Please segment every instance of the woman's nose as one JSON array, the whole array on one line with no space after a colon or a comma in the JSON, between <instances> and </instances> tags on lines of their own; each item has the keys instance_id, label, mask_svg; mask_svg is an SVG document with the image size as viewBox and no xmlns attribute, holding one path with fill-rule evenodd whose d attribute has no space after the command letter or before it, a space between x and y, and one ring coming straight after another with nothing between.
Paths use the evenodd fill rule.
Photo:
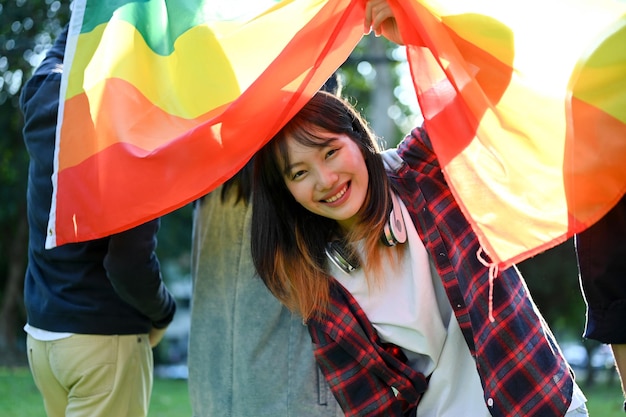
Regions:
<instances>
[{"instance_id":1,"label":"woman's nose","mask_svg":"<svg viewBox=\"0 0 626 417\"><path fill-rule=\"evenodd\" d=\"M323 168L318 170L317 177L317 188L320 190L326 190L332 188L335 184L338 179L337 173L330 169Z\"/></svg>"}]
</instances>

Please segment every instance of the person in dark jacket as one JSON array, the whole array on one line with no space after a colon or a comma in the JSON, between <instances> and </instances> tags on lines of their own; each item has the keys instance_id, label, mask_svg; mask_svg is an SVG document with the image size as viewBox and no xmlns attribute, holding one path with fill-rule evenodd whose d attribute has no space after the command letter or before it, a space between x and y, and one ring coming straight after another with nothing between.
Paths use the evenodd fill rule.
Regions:
<instances>
[{"instance_id":1,"label":"person in dark jacket","mask_svg":"<svg viewBox=\"0 0 626 417\"><path fill-rule=\"evenodd\" d=\"M610 345L614 356L616 369L620 378L623 396L626 400L626 327L624 323L626 319L626 198L624 195L613 208L597 222L575 237L580 282L586 305L586 321L583 337ZM626 401L623 407L626 413Z\"/></svg>"},{"instance_id":2,"label":"person in dark jacket","mask_svg":"<svg viewBox=\"0 0 626 417\"><path fill-rule=\"evenodd\" d=\"M33 75L25 85L20 97L20 104L24 117L23 137L30 157L27 196L29 232L28 264L25 279L24 297L27 313L27 351L30 368L35 382L43 398L48 417L66 416L105 417L117 416L142 417L147 415L152 386L153 368L152 348L158 344L175 313L176 303L162 280L159 262L155 252L159 218L115 235L87 242L70 244L46 250L44 246L53 188L52 181L55 138L64 53L68 27L66 27Z\"/></svg>"}]
</instances>

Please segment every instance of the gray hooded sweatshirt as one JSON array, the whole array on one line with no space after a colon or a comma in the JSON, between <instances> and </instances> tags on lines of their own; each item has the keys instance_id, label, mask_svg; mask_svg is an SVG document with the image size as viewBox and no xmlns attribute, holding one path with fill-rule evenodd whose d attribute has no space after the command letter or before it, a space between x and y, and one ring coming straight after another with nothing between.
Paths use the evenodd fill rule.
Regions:
<instances>
[{"instance_id":1,"label":"gray hooded sweatshirt","mask_svg":"<svg viewBox=\"0 0 626 417\"><path fill-rule=\"evenodd\" d=\"M190 398L194 417L218 416L223 417L334 417L343 415L314 359L309 333L301 318L287 310L272 295L255 272L250 253L250 233L251 207L243 203L234 204L234 192L224 204L220 198L221 187L198 202L194 211L194 219L192 259L193 293L191 311L191 326L188 357Z\"/></svg>"}]
</instances>

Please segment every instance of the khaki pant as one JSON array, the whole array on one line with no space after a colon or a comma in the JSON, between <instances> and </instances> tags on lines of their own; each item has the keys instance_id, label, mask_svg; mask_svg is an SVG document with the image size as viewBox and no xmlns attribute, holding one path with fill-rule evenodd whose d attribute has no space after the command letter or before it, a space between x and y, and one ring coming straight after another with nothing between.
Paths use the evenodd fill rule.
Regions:
<instances>
[{"instance_id":1,"label":"khaki pant","mask_svg":"<svg viewBox=\"0 0 626 417\"><path fill-rule=\"evenodd\" d=\"M38 341L29 335L27 341L28 360L35 383L42 395L48 417L143 417L147 415L152 387L153 358L147 334L140 335L74 335L68 338L52 341Z\"/></svg>"}]
</instances>

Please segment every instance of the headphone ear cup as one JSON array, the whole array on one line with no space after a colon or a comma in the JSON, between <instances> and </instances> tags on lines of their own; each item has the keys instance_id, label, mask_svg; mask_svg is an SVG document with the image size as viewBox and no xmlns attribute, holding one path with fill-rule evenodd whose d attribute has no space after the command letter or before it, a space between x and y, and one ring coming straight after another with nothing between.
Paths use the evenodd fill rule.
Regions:
<instances>
[{"instance_id":1,"label":"headphone ear cup","mask_svg":"<svg viewBox=\"0 0 626 417\"><path fill-rule=\"evenodd\" d=\"M394 246L399 243L406 243L407 235L404 220L402 216L402 212L396 195L392 193L392 199L393 207L389 216L389 220L385 225L383 231L383 235L381 238L384 244L388 246Z\"/></svg>"},{"instance_id":2,"label":"headphone ear cup","mask_svg":"<svg viewBox=\"0 0 626 417\"><path fill-rule=\"evenodd\" d=\"M352 255L342 242L339 240L334 240L327 243L325 250L327 257L332 261L334 265L341 269L348 274L360 267L359 259Z\"/></svg>"},{"instance_id":3,"label":"headphone ear cup","mask_svg":"<svg viewBox=\"0 0 626 417\"><path fill-rule=\"evenodd\" d=\"M389 247L396 246L397 242L391 229L390 225L390 221L387 221L383 229L383 235L381 236L381 240L383 244Z\"/></svg>"},{"instance_id":4,"label":"headphone ear cup","mask_svg":"<svg viewBox=\"0 0 626 417\"><path fill-rule=\"evenodd\" d=\"M394 208L391 213L389 222L392 235L397 243L405 243L407 239L407 234L404 220L402 216L402 212L400 207L395 198L394 199Z\"/></svg>"}]
</instances>

